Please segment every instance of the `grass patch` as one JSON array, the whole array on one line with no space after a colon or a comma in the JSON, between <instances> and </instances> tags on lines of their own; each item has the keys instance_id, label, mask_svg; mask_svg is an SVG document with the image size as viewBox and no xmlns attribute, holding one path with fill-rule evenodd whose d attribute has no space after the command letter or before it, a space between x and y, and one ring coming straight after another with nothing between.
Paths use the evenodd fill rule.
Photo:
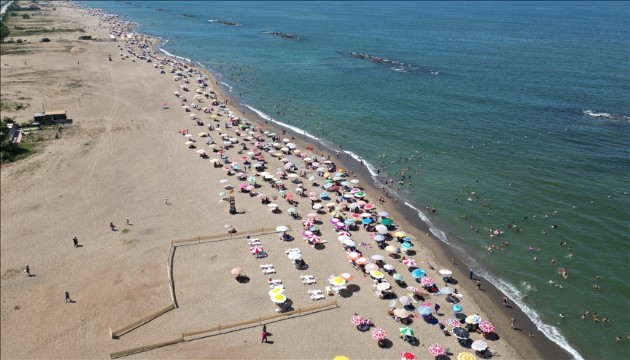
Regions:
<instances>
[{"instance_id":1,"label":"grass patch","mask_svg":"<svg viewBox=\"0 0 630 360\"><path fill-rule=\"evenodd\" d=\"M124 234L128 233L129 231L129 229L127 228L125 228L120 231Z\"/></svg>"},{"instance_id":2,"label":"grass patch","mask_svg":"<svg viewBox=\"0 0 630 360\"><path fill-rule=\"evenodd\" d=\"M26 109L30 105L19 102L4 100L0 100L0 110L3 111L17 111Z\"/></svg>"},{"instance_id":3,"label":"grass patch","mask_svg":"<svg viewBox=\"0 0 630 360\"><path fill-rule=\"evenodd\" d=\"M81 82L79 81L75 81L65 84L66 87L73 88L81 88L83 86Z\"/></svg>"},{"instance_id":4,"label":"grass patch","mask_svg":"<svg viewBox=\"0 0 630 360\"><path fill-rule=\"evenodd\" d=\"M16 305L15 307L14 305L14 310L18 310L22 308L18 305Z\"/></svg>"}]
</instances>

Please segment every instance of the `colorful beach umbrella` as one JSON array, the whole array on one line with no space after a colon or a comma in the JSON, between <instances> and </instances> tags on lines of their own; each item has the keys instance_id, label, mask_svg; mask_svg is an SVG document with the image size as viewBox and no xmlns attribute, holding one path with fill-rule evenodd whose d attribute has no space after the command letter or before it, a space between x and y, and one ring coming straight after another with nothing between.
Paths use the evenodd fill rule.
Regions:
<instances>
[{"instance_id":1,"label":"colorful beach umbrella","mask_svg":"<svg viewBox=\"0 0 630 360\"><path fill-rule=\"evenodd\" d=\"M476 360L476 358L473 354L466 352L461 352L463 353L459 353L457 357L457 360Z\"/></svg>"},{"instance_id":2,"label":"colorful beach umbrella","mask_svg":"<svg viewBox=\"0 0 630 360\"><path fill-rule=\"evenodd\" d=\"M465 318L465 322L468 324L478 324L481 322L481 318L479 315L475 314L471 315L470 315Z\"/></svg>"},{"instance_id":3,"label":"colorful beach umbrella","mask_svg":"<svg viewBox=\"0 0 630 360\"><path fill-rule=\"evenodd\" d=\"M368 259L364 257L362 257L358 258L355 262L356 264L361 265L366 265L369 261Z\"/></svg>"},{"instance_id":4,"label":"colorful beach umbrella","mask_svg":"<svg viewBox=\"0 0 630 360\"><path fill-rule=\"evenodd\" d=\"M277 294L281 294L284 293L284 287L282 286L274 286L269 292L269 296L271 297Z\"/></svg>"},{"instance_id":5,"label":"colorful beach umbrella","mask_svg":"<svg viewBox=\"0 0 630 360\"><path fill-rule=\"evenodd\" d=\"M401 355L401 360L417 360L417 359L416 355L410 352L403 352Z\"/></svg>"},{"instance_id":6,"label":"colorful beach umbrella","mask_svg":"<svg viewBox=\"0 0 630 360\"><path fill-rule=\"evenodd\" d=\"M408 250L412 248L413 246L412 244L408 242L405 242L400 245L401 249L406 250Z\"/></svg>"},{"instance_id":7,"label":"colorful beach umbrella","mask_svg":"<svg viewBox=\"0 0 630 360\"><path fill-rule=\"evenodd\" d=\"M409 267L415 266L417 265L417 261L415 259L407 258L406 258L402 260L402 262L403 264Z\"/></svg>"},{"instance_id":8,"label":"colorful beach umbrella","mask_svg":"<svg viewBox=\"0 0 630 360\"><path fill-rule=\"evenodd\" d=\"M372 270L374 271L370 271L370 276L371 276L376 279L380 279L384 278L384 274L381 272L377 270Z\"/></svg>"},{"instance_id":9,"label":"colorful beach umbrella","mask_svg":"<svg viewBox=\"0 0 630 360\"><path fill-rule=\"evenodd\" d=\"M414 293L418 293L421 291L418 288L414 287L408 287L405 289Z\"/></svg>"},{"instance_id":10,"label":"colorful beach umbrella","mask_svg":"<svg viewBox=\"0 0 630 360\"><path fill-rule=\"evenodd\" d=\"M346 282L344 279L338 276L337 276L329 279L330 284L334 286L343 286Z\"/></svg>"},{"instance_id":11,"label":"colorful beach umbrella","mask_svg":"<svg viewBox=\"0 0 630 360\"><path fill-rule=\"evenodd\" d=\"M271 300L275 303L284 303L286 300L287 299L285 295L283 294L276 294L272 296L271 295Z\"/></svg>"},{"instance_id":12,"label":"colorful beach umbrella","mask_svg":"<svg viewBox=\"0 0 630 360\"><path fill-rule=\"evenodd\" d=\"M254 245L249 248L249 251L253 254L258 254L263 252L263 247L258 245Z\"/></svg>"},{"instance_id":13,"label":"colorful beach umbrella","mask_svg":"<svg viewBox=\"0 0 630 360\"><path fill-rule=\"evenodd\" d=\"M430 277L426 276L425 276L420 279L420 281L421 285L426 286L430 286L434 284L434 282Z\"/></svg>"},{"instance_id":14,"label":"colorful beach umbrella","mask_svg":"<svg viewBox=\"0 0 630 360\"><path fill-rule=\"evenodd\" d=\"M349 254L348 252L347 258L351 260L356 260L361 257L361 256L362 255L357 252L350 252Z\"/></svg>"},{"instance_id":15,"label":"colorful beach umbrella","mask_svg":"<svg viewBox=\"0 0 630 360\"><path fill-rule=\"evenodd\" d=\"M433 311L431 307L422 306L417 310L419 314L424 316L427 315L431 314L432 312Z\"/></svg>"},{"instance_id":16,"label":"colorful beach umbrella","mask_svg":"<svg viewBox=\"0 0 630 360\"><path fill-rule=\"evenodd\" d=\"M457 313L461 312L464 309L459 305L456 304L451 307L454 312Z\"/></svg>"},{"instance_id":17,"label":"colorful beach umbrella","mask_svg":"<svg viewBox=\"0 0 630 360\"><path fill-rule=\"evenodd\" d=\"M411 328L407 327L401 327L399 328L400 332L400 335L403 336L414 336L414 332Z\"/></svg>"},{"instance_id":18,"label":"colorful beach umbrella","mask_svg":"<svg viewBox=\"0 0 630 360\"><path fill-rule=\"evenodd\" d=\"M486 342L482 340L476 340L471 344L471 348L474 350L478 351L482 351L486 350L488 346Z\"/></svg>"},{"instance_id":19,"label":"colorful beach umbrella","mask_svg":"<svg viewBox=\"0 0 630 360\"><path fill-rule=\"evenodd\" d=\"M450 326L456 327L454 326L460 326L461 324L460 320L456 318L450 318L452 319L448 319L446 323Z\"/></svg>"},{"instance_id":20,"label":"colorful beach umbrella","mask_svg":"<svg viewBox=\"0 0 630 360\"><path fill-rule=\"evenodd\" d=\"M372 338L376 340L383 340L387 338L387 335L385 331L381 328L375 328L371 333Z\"/></svg>"},{"instance_id":21,"label":"colorful beach umbrella","mask_svg":"<svg viewBox=\"0 0 630 360\"><path fill-rule=\"evenodd\" d=\"M426 274L424 270L422 269L416 269L412 271L411 275L415 278L422 278Z\"/></svg>"},{"instance_id":22,"label":"colorful beach umbrella","mask_svg":"<svg viewBox=\"0 0 630 360\"><path fill-rule=\"evenodd\" d=\"M435 343L435 344L430 345L429 349L428 349L430 353L434 356L441 356L446 354L446 352L444 348Z\"/></svg>"},{"instance_id":23,"label":"colorful beach umbrella","mask_svg":"<svg viewBox=\"0 0 630 360\"><path fill-rule=\"evenodd\" d=\"M358 315L354 315L351 320L354 325L361 325L365 322L365 318L357 314Z\"/></svg>"},{"instance_id":24,"label":"colorful beach umbrella","mask_svg":"<svg viewBox=\"0 0 630 360\"><path fill-rule=\"evenodd\" d=\"M481 321L479 324L479 329L484 332L487 333L493 332L494 331L494 327L493 324L488 321Z\"/></svg>"}]
</instances>

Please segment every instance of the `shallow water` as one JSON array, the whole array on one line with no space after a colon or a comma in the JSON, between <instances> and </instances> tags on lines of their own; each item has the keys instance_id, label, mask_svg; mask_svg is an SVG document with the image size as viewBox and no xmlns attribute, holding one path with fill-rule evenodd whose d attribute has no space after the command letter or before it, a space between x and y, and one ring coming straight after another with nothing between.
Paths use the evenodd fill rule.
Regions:
<instances>
[{"instance_id":1,"label":"shallow water","mask_svg":"<svg viewBox=\"0 0 630 360\"><path fill-rule=\"evenodd\" d=\"M461 256L477 273L486 275L524 309L553 340L587 358L618 358L628 354L626 345L614 344L615 335L627 336L625 326L630 319L626 306L630 291L624 277L628 272L630 153L630 66L630 10L625 2L533 3L317 2L91 2L87 5L126 15L126 19L140 23L139 31L167 38L166 51L197 61L219 73L236 99L287 124L312 133L329 146L352 152L394 179L393 190L397 190L398 172L408 166L410 176L398 192L434 227L434 232L447 242L465 249ZM586 309L612 320L606 325L579 318ZM351 56L350 50L389 59L396 63L379 63ZM268 35L267 30L299 35L299 41ZM510 241L505 250L488 254L487 246ZM592 289L595 275L603 275L600 292ZM242 24L239 28L208 21L222 19ZM570 278L564 281L558 274L559 267L568 267ZM489 229L502 229L502 236L490 238ZM425 206L437 208L436 214L423 214ZM535 286L523 301L528 281ZM549 281L563 285L555 288Z\"/></svg>"}]
</instances>

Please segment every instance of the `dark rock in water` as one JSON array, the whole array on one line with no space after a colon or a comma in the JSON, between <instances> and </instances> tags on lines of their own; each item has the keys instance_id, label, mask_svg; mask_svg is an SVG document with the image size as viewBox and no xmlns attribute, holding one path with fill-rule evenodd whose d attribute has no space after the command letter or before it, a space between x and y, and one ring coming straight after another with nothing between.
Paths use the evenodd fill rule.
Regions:
<instances>
[{"instance_id":1,"label":"dark rock in water","mask_svg":"<svg viewBox=\"0 0 630 360\"><path fill-rule=\"evenodd\" d=\"M403 72L423 72L427 74L434 75L440 74L437 71L429 69L424 69L418 66L411 64L385 58L373 55L351 51L346 52L354 57L359 59L373 61L371 62L390 65L392 69L396 71Z\"/></svg>"},{"instance_id":2,"label":"dark rock in water","mask_svg":"<svg viewBox=\"0 0 630 360\"><path fill-rule=\"evenodd\" d=\"M156 11L161 12L165 12L166 10L159 8L157 8Z\"/></svg>"},{"instance_id":3,"label":"dark rock in water","mask_svg":"<svg viewBox=\"0 0 630 360\"><path fill-rule=\"evenodd\" d=\"M300 37L296 35L279 32L273 31L269 31L271 32L264 32L267 34L278 36L285 39L300 40Z\"/></svg>"},{"instance_id":4,"label":"dark rock in water","mask_svg":"<svg viewBox=\"0 0 630 360\"><path fill-rule=\"evenodd\" d=\"M221 19L217 20L214 20L211 22L215 22L220 23L225 25L237 27L241 26L243 25L230 21L226 20L222 20Z\"/></svg>"},{"instance_id":5,"label":"dark rock in water","mask_svg":"<svg viewBox=\"0 0 630 360\"><path fill-rule=\"evenodd\" d=\"M183 14L179 14L185 17L189 17L193 18L197 16L193 14L181 13Z\"/></svg>"}]
</instances>

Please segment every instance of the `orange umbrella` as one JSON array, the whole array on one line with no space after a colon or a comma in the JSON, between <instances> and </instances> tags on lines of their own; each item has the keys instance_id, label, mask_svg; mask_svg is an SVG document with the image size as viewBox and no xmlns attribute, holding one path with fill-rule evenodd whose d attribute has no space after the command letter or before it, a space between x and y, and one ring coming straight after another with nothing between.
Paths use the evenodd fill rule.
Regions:
<instances>
[{"instance_id":1,"label":"orange umbrella","mask_svg":"<svg viewBox=\"0 0 630 360\"><path fill-rule=\"evenodd\" d=\"M362 256L358 253L356 252L352 252L347 255L347 258L351 260L355 260L361 257Z\"/></svg>"},{"instance_id":2,"label":"orange umbrella","mask_svg":"<svg viewBox=\"0 0 630 360\"><path fill-rule=\"evenodd\" d=\"M338 275L346 281L350 281L352 279L352 275L348 273L341 273L343 274Z\"/></svg>"}]
</instances>

